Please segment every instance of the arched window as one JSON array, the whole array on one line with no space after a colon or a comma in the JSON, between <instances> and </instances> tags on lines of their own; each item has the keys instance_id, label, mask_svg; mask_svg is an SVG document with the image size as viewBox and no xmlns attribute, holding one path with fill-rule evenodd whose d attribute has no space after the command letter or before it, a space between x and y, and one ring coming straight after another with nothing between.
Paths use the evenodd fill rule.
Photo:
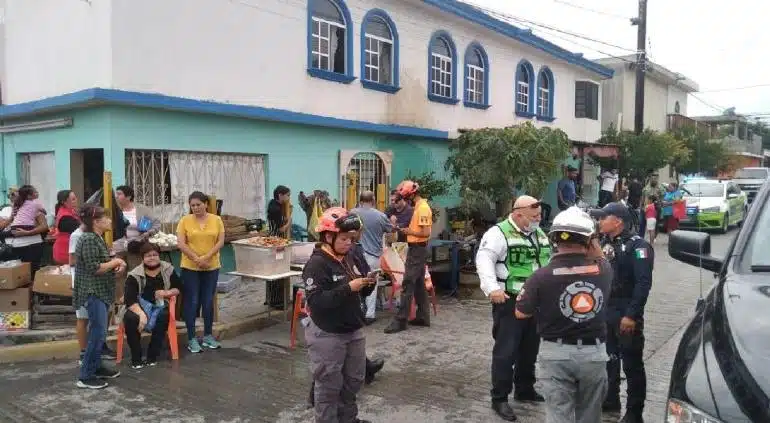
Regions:
<instances>
[{"instance_id":1,"label":"arched window","mask_svg":"<svg viewBox=\"0 0 770 423\"><path fill-rule=\"evenodd\" d=\"M489 62L485 50L476 42L470 44L466 50L465 57L465 70L464 79L465 83L464 96L464 104L469 107L484 108L489 108L488 90L489 72Z\"/></svg>"},{"instance_id":2,"label":"arched window","mask_svg":"<svg viewBox=\"0 0 770 423\"><path fill-rule=\"evenodd\" d=\"M313 76L340 82L349 83L354 79L352 69L352 31L350 13L342 0L308 0L308 72Z\"/></svg>"},{"instance_id":3,"label":"arched window","mask_svg":"<svg viewBox=\"0 0 770 423\"><path fill-rule=\"evenodd\" d=\"M429 46L429 76L428 97L431 101L435 101L450 104L455 104L459 101L456 97L456 48L449 34L445 31L437 31L431 38Z\"/></svg>"},{"instance_id":4,"label":"arched window","mask_svg":"<svg viewBox=\"0 0 770 423\"><path fill-rule=\"evenodd\" d=\"M361 80L364 87L392 93L398 91L399 82L398 53L399 49L398 40L398 35L395 25L386 12L380 9L374 9L367 12L362 22L361 41Z\"/></svg>"},{"instance_id":5,"label":"arched window","mask_svg":"<svg viewBox=\"0 0 770 423\"><path fill-rule=\"evenodd\" d=\"M552 121L554 117L553 112L555 87L553 74L549 68L544 66L538 74L537 87L537 107L536 114L538 120Z\"/></svg>"},{"instance_id":6,"label":"arched window","mask_svg":"<svg viewBox=\"0 0 770 423\"><path fill-rule=\"evenodd\" d=\"M523 117L530 117L534 116L534 97L532 90L534 79L534 71L532 66L527 60L523 60L517 65L516 76L516 84L515 88L516 98L516 105L515 106L516 114Z\"/></svg>"}]
</instances>

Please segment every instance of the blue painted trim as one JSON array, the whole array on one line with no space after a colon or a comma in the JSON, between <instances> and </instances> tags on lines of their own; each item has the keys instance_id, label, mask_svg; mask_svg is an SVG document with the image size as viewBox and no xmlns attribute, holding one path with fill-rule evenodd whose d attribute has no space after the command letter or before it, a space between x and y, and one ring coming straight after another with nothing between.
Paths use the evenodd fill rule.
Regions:
<instances>
[{"instance_id":1,"label":"blue painted trim","mask_svg":"<svg viewBox=\"0 0 770 423\"><path fill-rule=\"evenodd\" d=\"M387 13L387 12L379 8L375 8L368 11L362 20L360 35L360 78L363 87L388 93L397 93L400 89L400 48L399 35L395 24ZM383 84L376 82L365 80L365 49L366 45L365 28L370 19L375 17L381 19L387 24L390 29L393 40L393 79L392 84Z\"/></svg>"},{"instance_id":2,"label":"blue painted trim","mask_svg":"<svg viewBox=\"0 0 770 423\"><path fill-rule=\"evenodd\" d=\"M346 39L345 49L346 53L345 74L339 74L332 72L314 68L312 66L312 3L317 0L308 0L306 9L307 19L307 33L306 35L307 43L306 47L307 51L307 65L308 73L312 76L336 82L348 83L352 82L355 78L353 71L353 48L354 44L353 39L353 21L349 10L343 0L329 0L337 6L343 16L345 21ZM339 79L331 77L329 74L339 75Z\"/></svg>"},{"instance_id":3,"label":"blue painted trim","mask_svg":"<svg viewBox=\"0 0 770 423\"><path fill-rule=\"evenodd\" d=\"M490 66L488 56L485 50L480 43L473 41L467 47L464 56L465 63L464 64L463 91L463 95L464 105L468 107L475 107L473 106L469 106L469 103L480 106L475 108L486 109L490 107L489 94ZM468 77L469 73L467 63L469 54L475 53L478 52L481 57L482 63L484 70L484 82L483 103L474 103L469 100L467 91Z\"/></svg>"},{"instance_id":4,"label":"blue painted trim","mask_svg":"<svg viewBox=\"0 0 770 423\"><path fill-rule=\"evenodd\" d=\"M328 80L328 81L337 82L345 84L349 84L354 81L356 77L323 70L319 69L312 68L308 68L307 71L309 75L318 78Z\"/></svg>"},{"instance_id":5,"label":"blue painted trim","mask_svg":"<svg viewBox=\"0 0 770 423\"><path fill-rule=\"evenodd\" d=\"M611 78L614 74L613 70L585 58L579 53L573 53L531 33L531 31L522 29L503 21L494 18L477 7L454 0L421 0L425 3L444 11L526 44L545 52L556 58L563 60L571 64L582 67L605 78Z\"/></svg>"},{"instance_id":6,"label":"blue painted trim","mask_svg":"<svg viewBox=\"0 0 770 423\"><path fill-rule=\"evenodd\" d=\"M457 96L457 66L458 58L456 46L450 34L444 30L436 30L431 36L428 43L427 54L427 69L428 73L427 96L430 101L454 105L458 103L459 99ZM433 77L431 69L432 61L431 50L430 46L437 37L443 39L448 45L452 59L451 98L436 95L431 92Z\"/></svg>"},{"instance_id":7,"label":"blue painted trim","mask_svg":"<svg viewBox=\"0 0 770 423\"><path fill-rule=\"evenodd\" d=\"M543 121L551 122L555 120L554 115L554 109L555 79L553 74L549 67L543 65L537 75L537 94L536 106L539 101L539 91L542 86L544 79L547 79L549 83L548 108L545 115L539 115L539 107L536 107L537 119Z\"/></svg>"},{"instance_id":8,"label":"blue painted trim","mask_svg":"<svg viewBox=\"0 0 770 423\"><path fill-rule=\"evenodd\" d=\"M466 107L485 110L491 107L491 105L487 104L481 104L472 102L465 100L464 99L463 103L465 107Z\"/></svg>"},{"instance_id":9,"label":"blue painted trim","mask_svg":"<svg viewBox=\"0 0 770 423\"><path fill-rule=\"evenodd\" d=\"M517 116L526 117L534 117L536 113L536 98L537 94L536 83L536 75L533 67L529 61L523 58L516 66L514 85L514 106ZM518 81L521 74L521 69L522 65L526 68L528 75L528 84L529 88L528 103L528 111L523 111L519 110L517 101L518 87Z\"/></svg>"},{"instance_id":10,"label":"blue painted trim","mask_svg":"<svg viewBox=\"0 0 770 423\"><path fill-rule=\"evenodd\" d=\"M155 94L99 88L92 88L59 96L18 104L0 106L0 119L19 119L33 115L67 110L79 107L90 107L104 105L114 105L156 109L181 112L207 114L315 126L435 139L449 139L449 133L445 131L400 125L380 124L363 121L335 118L285 110L199 100Z\"/></svg>"}]
</instances>

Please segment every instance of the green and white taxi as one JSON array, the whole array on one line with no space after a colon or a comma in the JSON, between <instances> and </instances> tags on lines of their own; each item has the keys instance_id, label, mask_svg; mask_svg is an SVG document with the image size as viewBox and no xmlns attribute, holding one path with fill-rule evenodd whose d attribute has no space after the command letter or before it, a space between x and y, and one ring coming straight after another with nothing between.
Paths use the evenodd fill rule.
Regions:
<instances>
[{"instance_id":1,"label":"green and white taxi","mask_svg":"<svg viewBox=\"0 0 770 423\"><path fill-rule=\"evenodd\" d=\"M686 217L680 221L680 226L702 229L719 229L722 233L727 232L730 225L739 225L745 219L748 203L746 193L741 191L737 184L731 181L725 181L698 179L684 183L679 187L683 192L686 203Z\"/></svg>"}]
</instances>

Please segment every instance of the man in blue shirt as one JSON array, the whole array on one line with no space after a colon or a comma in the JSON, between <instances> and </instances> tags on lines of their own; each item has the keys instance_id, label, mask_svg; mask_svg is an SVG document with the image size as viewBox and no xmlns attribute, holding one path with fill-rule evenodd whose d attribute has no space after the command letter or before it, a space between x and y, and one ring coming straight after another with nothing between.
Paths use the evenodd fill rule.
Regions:
<instances>
[{"instance_id":1,"label":"man in blue shirt","mask_svg":"<svg viewBox=\"0 0 770 423\"><path fill-rule=\"evenodd\" d=\"M570 165L568 165L566 174L563 179L559 181L557 189L558 208L563 211L575 204L577 199L576 182L578 175L578 169Z\"/></svg>"},{"instance_id":2,"label":"man in blue shirt","mask_svg":"<svg viewBox=\"0 0 770 423\"><path fill-rule=\"evenodd\" d=\"M393 231L393 225L386 215L382 212L375 208L375 194L371 191L365 191L360 194L358 207L351 210L351 214L355 214L361 219L363 226L361 233L360 244L363 250L366 261L372 271L380 268L380 259L383 249L383 235ZM366 311L365 320L368 325L375 321L375 313L377 293L377 288L370 295L366 297Z\"/></svg>"}]
</instances>

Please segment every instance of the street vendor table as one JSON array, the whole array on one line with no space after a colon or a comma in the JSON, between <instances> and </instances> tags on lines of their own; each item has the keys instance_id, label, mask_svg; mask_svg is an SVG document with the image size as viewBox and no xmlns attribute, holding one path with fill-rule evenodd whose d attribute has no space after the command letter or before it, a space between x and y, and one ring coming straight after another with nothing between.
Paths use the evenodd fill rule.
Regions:
<instances>
[{"instance_id":1,"label":"street vendor table","mask_svg":"<svg viewBox=\"0 0 770 423\"><path fill-rule=\"evenodd\" d=\"M286 316L291 298L290 299L291 283L291 278L295 276L301 276L302 272L291 270L291 271L279 274L271 275L263 275L251 274L235 271L227 273L231 275L239 276L243 278L266 282L272 282L276 281L281 283L284 291L283 300L283 310L278 313ZM271 319L272 307L268 307L268 319ZM283 322L289 319L284 317L278 320L279 322Z\"/></svg>"}]
</instances>

